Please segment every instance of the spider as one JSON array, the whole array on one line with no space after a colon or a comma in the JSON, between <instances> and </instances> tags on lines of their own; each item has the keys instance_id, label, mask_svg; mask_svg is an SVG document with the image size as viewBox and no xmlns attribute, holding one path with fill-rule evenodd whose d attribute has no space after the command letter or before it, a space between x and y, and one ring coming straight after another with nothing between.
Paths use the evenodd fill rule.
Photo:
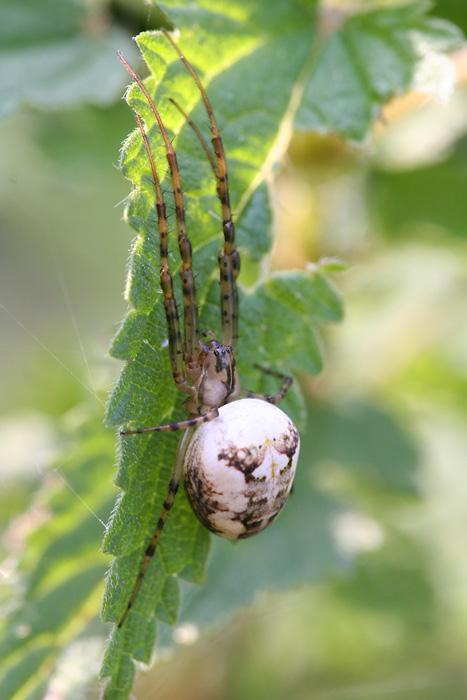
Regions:
<instances>
[{"instance_id":1,"label":"spider","mask_svg":"<svg viewBox=\"0 0 467 700\"><path fill-rule=\"evenodd\" d=\"M265 528L277 515L285 503L291 489L299 450L299 435L293 423L275 404L282 400L293 379L279 372L256 366L260 370L283 381L279 391L272 395L241 389L235 360L238 332L237 279L240 267L240 258L235 246L235 230L231 212L226 161L221 136L207 95L195 71L166 30L160 29L177 53L198 87L210 121L215 158L199 130L175 101L171 100L194 130L211 164L222 209L224 243L218 255L220 274L221 341L216 340L214 333L201 334L199 330L197 295L193 270L191 245L186 232L184 203L176 154L157 109L142 81L119 52L119 57L145 97L157 121L165 147L172 182L181 266L180 273L183 296L183 339L169 265L167 244L168 230L165 204L153 156L141 117L135 112L154 180L160 253L160 279L167 324L170 365L176 387L189 396L182 405L191 416L184 420L164 425L122 431L121 435L137 434L161 431L182 431L163 507L125 610L118 623L121 629L136 598L148 566L155 552L165 521L173 505L182 475L187 496L195 515L211 532L230 539L241 539L255 534Z\"/></svg>"}]
</instances>

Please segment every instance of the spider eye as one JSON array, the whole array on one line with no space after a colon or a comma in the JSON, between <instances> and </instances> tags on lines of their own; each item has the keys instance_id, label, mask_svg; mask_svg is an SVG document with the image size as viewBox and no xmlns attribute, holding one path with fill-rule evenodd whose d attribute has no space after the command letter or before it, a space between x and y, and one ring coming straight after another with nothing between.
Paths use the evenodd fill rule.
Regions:
<instances>
[{"instance_id":1,"label":"spider eye","mask_svg":"<svg viewBox=\"0 0 467 700\"><path fill-rule=\"evenodd\" d=\"M228 351L231 352L232 352L232 347L230 344L227 348Z\"/></svg>"},{"instance_id":2,"label":"spider eye","mask_svg":"<svg viewBox=\"0 0 467 700\"><path fill-rule=\"evenodd\" d=\"M219 351L217 349L213 351L215 352L214 353L217 358L219 355Z\"/></svg>"}]
</instances>

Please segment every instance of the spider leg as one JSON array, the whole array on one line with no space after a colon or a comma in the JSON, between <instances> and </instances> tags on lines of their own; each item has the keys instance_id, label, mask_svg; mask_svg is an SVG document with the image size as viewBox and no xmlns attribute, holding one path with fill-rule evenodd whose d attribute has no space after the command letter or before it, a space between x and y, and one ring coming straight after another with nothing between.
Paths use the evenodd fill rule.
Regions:
<instances>
[{"instance_id":1,"label":"spider leg","mask_svg":"<svg viewBox=\"0 0 467 700\"><path fill-rule=\"evenodd\" d=\"M293 382L293 377L284 374L255 364L254 367L265 373L283 380L280 390L273 395L255 392L246 389L240 391L240 398L258 398L273 404L279 403L284 397Z\"/></svg>"},{"instance_id":2,"label":"spider leg","mask_svg":"<svg viewBox=\"0 0 467 700\"><path fill-rule=\"evenodd\" d=\"M182 284L184 307L184 350L185 362L196 371L197 367L197 357L199 349L199 331L198 310L196 288L192 267L192 248L186 232L184 204L179 171L176 155L158 111L155 106L153 101L141 80L124 58L119 51L120 59L143 93L157 121L166 149L166 154L171 174L176 214L176 219L178 238L178 243L182 264L180 270L180 276Z\"/></svg>"},{"instance_id":3,"label":"spider leg","mask_svg":"<svg viewBox=\"0 0 467 700\"><path fill-rule=\"evenodd\" d=\"M186 113L174 98L168 97L169 101L175 106L185 119L189 125L193 130L201 143L204 150L210 162L212 169L217 181L218 173L217 166L215 162L211 152L203 136L200 131L196 125Z\"/></svg>"},{"instance_id":4,"label":"spider leg","mask_svg":"<svg viewBox=\"0 0 467 700\"><path fill-rule=\"evenodd\" d=\"M197 84L207 111L211 126L212 142L218 166L215 170L218 194L222 207L224 246L219 252L218 257L220 272L222 343L233 348L235 351L238 335L238 298L236 281L240 270L240 258L235 246L235 231L232 217L228 184L227 166L221 136L207 95L195 71L166 30L162 28L161 31L172 45Z\"/></svg>"},{"instance_id":5,"label":"spider leg","mask_svg":"<svg viewBox=\"0 0 467 700\"><path fill-rule=\"evenodd\" d=\"M122 627L129 612L133 605L141 585L148 566L155 552L164 525L168 515L174 503L180 482L185 454L194 428L188 428L181 436L178 446L174 465L169 483L167 494L155 529L145 553L144 558L136 582L125 610L118 624L118 628Z\"/></svg>"},{"instance_id":6,"label":"spider leg","mask_svg":"<svg viewBox=\"0 0 467 700\"><path fill-rule=\"evenodd\" d=\"M124 435L160 431L169 431L184 430L179 442L166 497L155 529L145 553L144 558L136 582L124 613L118 624L118 629L122 626L136 598L148 566L154 554L169 512L173 506L181 477L185 455L195 426L213 419L219 415L218 408L212 408L202 415L174 423L147 429L142 429L131 431L124 431L119 434Z\"/></svg>"},{"instance_id":7,"label":"spider leg","mask_svg":"<svg viewBox=\"0 0 467 700\"><path fill-rule=\"evenodd\" d=\"M175 431L194 427L204 422L208 422L218 416L219 412L217 408L213 408L202 414L202 415L189 418L181 421L148 428L123 431L120 432L121 435L137 434L153 432L162 432Z\"/></svg>"},{"instance_id":8,"label":"spider leg","mask_svg":"<svg viewBox=\"0 0 467 700\"><path fill-rule=\"evenodd\" d=\"M163 294L169 341L169 354L172 374L177 387L186 392L192 394L192 388L187 382L184 371L181 333L176 301L174 294L172 275L169 270L167 239L167 221L165 204L151 149L139 114L135 111L135 116L140 129L152 171L156 194L156 205L158 220L160 251L160 278Z\"/></svg>"}]
</instances>

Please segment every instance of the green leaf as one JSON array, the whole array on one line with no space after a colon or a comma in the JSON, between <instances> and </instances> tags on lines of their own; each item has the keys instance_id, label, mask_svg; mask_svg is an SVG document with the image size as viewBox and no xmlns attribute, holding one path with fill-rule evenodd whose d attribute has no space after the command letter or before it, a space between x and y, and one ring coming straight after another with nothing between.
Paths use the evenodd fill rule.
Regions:
<instances>
[{"instance_id":1,"label":"green leaf","mask_svg":"<svg viewBox=\"0 0 467 700\"><path fill-rule=\"evenodd\" d=\"M168 3L168 10L182 30L180 43L198 67L221 122L229 163L238 240L247 274L240 277L249 287L241 292L242 335L238 354L243 385L270 392L275 380L254 371L253 361L294 372L318 372L322 361L315 323L337 321L341 316L339 297L324 275L342 268L326 263L306 271L268 274L264 257L272 240L268 182L284 149L302 90L315 78L320 58L333 43L315 44L313 2L215 2L205 0L197 5ZM109 641L101 676L112 676L107 687L107 697L127 698L134 678L134 659L147 662L157 636L163 642L182 605L179 619L207 623L216 621L239 605L252 600L257 590L295 585L299 580L316 580L343 564L330 535L330 522L341 506L315 479L319 467L327 473L337 465L367 483L378 483L386 490L413 490L415 455L400 429L380 410L352 403L337 411L326 406L310 411L295 494L276 525L259 537L235 546L216 537L205 587L192 585L203 578L209 543L206 531L196 522L181 492L160 549L154 558L131 623L123 635L115 630ZM66 419L74 424L60 433L66 447L57 466L71 488L65 486L54 471L46 473L43 485L24 522L10 526L14 536L29 524L30 535L22 543L12 584L1 596L7 612L1 646L0 697L9 700L45 698L67 651L75 657L77 644L102 636L102 626L95 616L100 600L105 559L100 551L101 526L82 501L103 519L109 515L114 439L111 429L103 433L100 414L83 420L76 411ZM52 106L84 99L103 100L127 78L102 36L88 36L81 3L52 1L2 3L0 63L9 83L1 104L11 110L23 102ZM160 304L152 187L145 154L138 134L130 138L123 166L143 188L132 195L127 218L141 234L134 244L128 297L133 304L115 339L112 354L127 362L108 409L109 423L171 420L181 416L166 357L164 325ZM212 175L196 138L165 101L164 94L176 95L204 129L206 122L198 94L167 46L157 40L157 49L168 63L158 63L156 52L151 59L157 65L158 94L181 161L199 282L204 327L218 329L219 318L216 255L219 244L219 212ZM109 573L105 613L110 621L118 618L141 563L142 538L153 529L173 461L174 435L125 443L116 482L125 491L107 532L107 549L119 556ZM337 32L358 36L358 21L378 27L383 36L400 28L400 36L424 35L439 49L456 43L456 31L418 15L391 9L347 21ZM289 395L284 407L297 421L305 420L303 399L298 392ZM384 53L375 52L371 69L376 85L386 85ZM131 61L131 41L120 31L114 38ZM341 121L330 119L321 127L346 132L344 114ZM463 230L458 221L445 223L458 235ZM73 118L63 113L63 121L73 133ZM159 163L166 169L163 150L156 145ZM323 100L324 114L337 113ZM356 133L363 132L366 121L357 122ZM87 652L87 665L100 654ZM351 107L353 94L339 106ZM340 67L328 61L331 74Z\"/></svg>"},{"instance_id":2,"label":"green leaf","mask_svg":"<svg viewBox=\"0 0 467 700\"><path fill-rule=\"evenodd\" d=\"M295 117L295 129L316 131L323 133L337 132L352 140L363 141L373 122L378 116L382 105L392 97L405 91L410 87L415 68L428 49L447 50L459 44L462 36L460 31L447 22L442 22L425 16L430 4L423 2L416 2L411 4L357 15L344 22L338 31L331 33L315 56L313 68L304 86L302 102ZM426 41L423 47L418 45L422 37Z\"/></svg>"},{"instance_id":3,"label":"green leaf","mask_svg":"<svg viewBox=\"0 0 467 700\"><path fill-rule=\"evenodd\" d=\"M458 143L455 152L446 159L419 167L395 173L378 170L372 174L370 181L370 192L375 203L374 207L381 222L384 232L399 237L406 237L408 228L426 234L423 225L439 229L440 240L445 240L446 234L462 238L467 236L467 203L464 196L466 169L467 139L465 135Z\"/></svg>"},{"instance_id":4,"label":"green leaf","mask_svg":"<svg viewBox=\"0 0 467 700\"><path fill-rule=\"evenodd\" d=\"M442 51L448 51L459 47L465 40L463 33L459 28L447 21L430 17L426 17L413 32L416 36L420 36L421 39L429 43L432 49Z\"/></svg>"},{"instance_id":5,"label":"green leaf","mask_svg":"<svg viewBox=\"0 0 467 700\"><path fill-rule=\"evenodd\" d=\"M349 269L349 265L343 261L338 258L331 257L329 258L325 257L320 259L318 263L318 268L326 274L333 274L333 273L346 271ZM312 265L309 269L313 269Z\"/></svg>"},{"instance_id":6,"label":"green leaf","mask_svg":"<svg viewBox=\"0 0 467 700\"><path fill-rule=\"evenodd\" d=\"M6 116L26 104L48 109L79 104L83 102L100 105L107 105L113 102L121 92L124 82L115 59L116 48L124 49L129 57L135 55L135 50L124 31L100 21L97 14L93 15L85 3L80 0L44 0L39 3L34 0L4 0L2 4L2 20L0 30L0 72L2 79L0 94L0 117Z\"/></svg>"},{"instance_id":7,"label":"green leaf","mask_svg":"<svg viewBox=\"0 0 467 700\"><path fill-rule=\"evenodd\" d=\"M352 17L323 43L315 41L315 5L279 0L270 3L205 1L196 5L164 4L170 19L182 29L179 45L195 68L208 93L221 129L227 156L232 205L238 222L238 243L243 260L258 265L271 245L267 182L287 143L286 136L294 119L302 128L337 131L350 138L363 138L376 114L375 106L408 87L417 60L410 42L410 32L423 21L424 3ZM166 345L167 330L160 291L157 228L154 188L144 145L138 130L129 136L122 149L121 172L135 184L127 203L126 218L138 234L132 245L126 293L131 308L115 339L112 352L127 362L108 402L108 424L150 427L180 419L182 399L172 381ZM340 297L324 274L341 268L326 264L305 270L265 275L249 289L240 288L240 335L237 358L242 384L251 389L270 392L274 379L255 370L254 363L288 372L319 373L323 364L316 324L335 322L343 318ZM218 333L220 323L217 255L221 236L220 211L211 167L196 136L167 98L174 97L203 130L207 119L197 86L163 35L147 32L136 39L150 72L145 84L159 110L178 157L187 207L187 226L194 251L193 266L197 279L201 329ZM123 627L112 631L101 675L110 678L105 690L107 700L126 699L133 675L130 659L148 661L156 634L156 619L172 623L178 618L179 594L175 576L194 583L203 580L209 548L209 536L193 515L183 492L179 492L154 557L149 565L137 597ZM109 574L103 613L105 621L119 622L134 587L148 541L155 529L166 493L178 440L175 433L123 436L116 482L123 491L109 522L104 543L105 551L115 556ZM127 95L128 103L143 119L169 208L173 205L165 151L156 121L139 88L132 84ZM284 408L299 423L304 423L304 404L297 389L284 400ZM170 265L175 280L179 263L172 229ZM215 547L231 562L231 544L219 541ZM348 49L359 59L348 62ZM178 281L175 295L181 299Z\"/></svg>"},{"instance_id":8,"label":"green leaf","mask_svg":"<svg viewBox=\"0 0 467 700\"><path fill-rule=\"evenodd\" d=\"M6 629L0 641L2 668L0 672L0 696L6 700L26 697L25 689L32 694L27 697L44 697L44 679L51 682L60 665L62 650L80 635L83 641L91 636L95 639L98 630L92 629L102 593L103 579L107 562L100 549L102 526L95 514L102 520L108 518L113 504L108 482L111 476L114 446L113 438L102 426L100 417L82 415L82 411L76 409L66 419L60 435L67 446L66 451L57 462L57 469L49 471L42 487L24 517L23 529L29 522L30 532L22 548L20 562L14 578L22 584L13 587L9 597L9 611Z\"/></svg>"}]
</instances>

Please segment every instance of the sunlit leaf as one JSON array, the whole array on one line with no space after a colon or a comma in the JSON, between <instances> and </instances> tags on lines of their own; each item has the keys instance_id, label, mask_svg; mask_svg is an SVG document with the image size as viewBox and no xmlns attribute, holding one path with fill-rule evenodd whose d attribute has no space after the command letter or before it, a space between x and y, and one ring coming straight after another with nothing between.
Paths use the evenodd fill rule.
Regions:
<instances>
[{"instance_id":1,"label":"sunlit leaf","mask_svg":"<svg viewBox=\"0 0 467 700\"><path fill-rule=\"evenodd\" d=\"M48 109L86 103L105 105L112 103L121 91L123 82L115 57L116 48L124 49L133 56L134 50L126 33L116 27L99 22L98 15L92 15L84 2L77 0L48 0L38 3L33 0L25 0L19 3L14 0L5 0L2 4L2 20L0 28L0 73L2 77L0 92L0 117L5 116L24 105L33 105Z\"/></svg>"},{"instance_id":2,"label":"sunlit leaf","mask_svg":"<svg viewBox=\"0 0 467 700\"><path fill-rule=\"evenodd\" d=\"M376 114L375 107L408 87L417 60L408 34L423 22L426 5L417 3L403 9L383 10L349 19L321 45L315 45L315 8L278 0L271 5L213 3L208 0L197 7L182 7L170 2L164 5L172 21L182 28L181 47L196 69L207 90L221 129L228 160L232 204L239 223L238 245L243 258L258 262L270 246L269 227L271 218L264 184L278 155L277 140L295 114L301 128L336 131L351 138L363 138ZM127 218L138 234L133 243L126 293L132 307L114 342L115 355L128 360L108 405L108 423L147 427L178 419L181 400L171 378L166 345L166 330L160 290L154 189L141 136L137 130L127 139L122 152L122 172L136 185L129 198ZM343 317L339 296L323 273L336 271L336 266L324 267L266 276L240 295L240 336L237 357L242 383L249 388L271 392L271 378L262 376L252 367L256 363L288 372L319 373L323 364L315 324L339 321ZM207 120L197 87L165 38L157 33L145 33L137 41L151 73L146 83L177 151L188 208L187 224L193 245L201 328L219 333L218 271L216 255L220 245L220 214L211 167L196 136L167 98L174 97L202 129ZM134 604L122 629L114 628L101 675L111 677L106 690L107 698L126 698L133 673L128 657L147 661L155 635L156 616L165 622L177 619L178 592L173 599L171 576L198 582L203 578L209 544L207 535L191 512L184 494L180 493ZM116 482L124 491L111 517L105 540L105 550L114 554L105 598L104 620L119 622L134 585L148 541L157 522L166 490L179 436L169 433L123 437ZM165 155L156 121L138 87L133 84L127 95L129 105L143 117L163 186L170 190ZM300 423L305 419L300 394L291 392L283 407ZM298 84L305 79L302 105L292 99ZM363 89L358 93L351 86L362 83L361 64L369 66ZM312 116L310 96L319 101L320 123ZM349 61L338 47L350 47L361 62ZM172 242L171 268L174 274L179 265ZM328 79L346 68L341 82ZM358 110L351 106L358 95ZM342 83L346 91L334 90Z\"/></svg>"}]
</instances>

